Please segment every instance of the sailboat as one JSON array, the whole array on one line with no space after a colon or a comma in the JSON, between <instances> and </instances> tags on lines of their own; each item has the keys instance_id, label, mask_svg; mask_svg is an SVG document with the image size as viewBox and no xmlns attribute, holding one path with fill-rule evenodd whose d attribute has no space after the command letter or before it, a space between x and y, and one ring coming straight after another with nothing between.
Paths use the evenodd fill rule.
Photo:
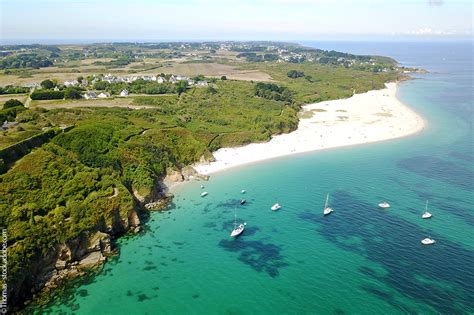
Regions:
<instances>
[{"instance_id":1,"label":"sailboat","mask_svg":"<svg viewBox=\"0 0 474 315\"><path fill-rule=\"evenodd\" d=\"M328 215L334 211L331 207L328 206L329 197L329 193L328 192L326 199L325 206L323 212L324 215Z\"/></svg>"},{"instance_id":2,"label":"sailboat","mask_svg":"<svg viewBox=\"0 0 474 315\"><path fill-rule=\"evenodd\" d=\"M241 224L237 225L236 216L236 210L234 210L234 228L231 233L230 236L232 237L236 237L240 235L244 230L246 223Z\"/></svg>"},{"instance_id":3,"label":"sailboat","mask_svg":"<svg viewBox=\"0 0 474 315\"><path fill-rule=\"evenodd\" d=\"M278 203L277 203L275 204L271 207L272 212L273 211L276 211L280 209L281 207L282 206Z\"/></svg>"},{"instance_id":4,"label":"sailboat","mask_svg":"<svg viewBox=\"0 0 474 315\"><path fill-rule=\"evenodd\" d=\"M428 219L432 217L432 214L429 212L428 212L427 208L428 210L428 201L427 199L425 207L425 211L422 215L423 220L424 219Z\"/></svg>"},{"instance_id":5,"label":"sailboat","mask_svg":"<svg viewBox=\"0 0 474 315\"><path fill-rule=\"evenodd\" d=\"M385 208L383 209L389 208L391 207L389 203L385 201L382 202L377 205L381 208Z\"/></svg>"},{"instance_id":6,"label":"sailboat","mask_svg":"<svg viewBox=\"0 0 474 315\"><path fill-rule=\"evenodd\" d=\"M435 240L428 237L429 238L426 238L422 240L421 241L422 244L425 245L431 245L436 243L436 241Z\"/></svg>"}]
</instances>

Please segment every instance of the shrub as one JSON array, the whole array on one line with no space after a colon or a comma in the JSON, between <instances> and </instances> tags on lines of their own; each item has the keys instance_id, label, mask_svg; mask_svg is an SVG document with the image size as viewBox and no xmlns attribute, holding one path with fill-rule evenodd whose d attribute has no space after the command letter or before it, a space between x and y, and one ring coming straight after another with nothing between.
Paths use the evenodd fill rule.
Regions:
<instances>
[{"instance_id":1,"label":"shrub","mask_svg":"<svg viewBox=\"0 0 474 315\"><path fill-rule=\"evenodd\" d=\"M80 89L72 87L69 87L64 90L64 98L67 99L80 99L82 98L81 91Z\"/></svg>"},{"instance_id":2,"label":"shrub","mask_svg":"<svg viewBox=\"0 0 474 315\"><path fill-rule=\"evenodd\" d=\"M45 89L51 89L55 87L55 83L51 80L48 79L43 81L39 84Z\"/></svg>"},{"instance_id":3,"label":"shrub","mask_svg":"<svg viewBox=\"0 0 474 315\"><path fill-rule=\"evenodd\" d=\"M44 100L59 99L63 99L64 97L64 93L63 91L45 90L35 90L30 96L32 100Z\"/></svg>"},{"instance_id":4,"label":"shrub","mask_svg":"<svg viewBox=\"0 0 474 315\"><path fill-rule=\"evenodd\" d=\"M6 109L18 106L24 106L22 102L18 100L14 99L9 99L11 100L6 101L3 106L3 109Z\"/></svg>"}]
</instances>

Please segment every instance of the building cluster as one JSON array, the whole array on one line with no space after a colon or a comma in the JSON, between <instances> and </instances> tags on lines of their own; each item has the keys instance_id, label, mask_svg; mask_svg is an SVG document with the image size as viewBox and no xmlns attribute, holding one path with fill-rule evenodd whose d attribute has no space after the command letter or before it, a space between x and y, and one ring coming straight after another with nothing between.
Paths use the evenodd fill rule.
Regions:
<instances>
[{"instance_id":1,"label":"building cluster","mask_svg":"<svg viewBox=\"0 0 474 315\"><path fill-rule=\"evenodd\" d=\"M172 75L168 78L162 76L148 75L119 76L115 76L111 74L107 74L103 76L98 76L94 75L93 78L92 83L95 83L99 81L105 81L109 83L125 83L129 84L137 80L151 81L159 83L163 83L167 82L175 84L181 81L186 81L188 85L192 86L203 87L208 87L208 82L204 80L196 81L188 77L184 76L176 75L178 76ZM83 94L83 98L87 99L106 98L110 97L110 94L106 92L102 92L98 94L92 91L87 91ZM122 97L126 97L129 95L129 91L127 89L123 89L119 95ZM66 85L66 81L64 84Z\"/></svg>"},{"instance_id":2,"label":"building cluster","mask_svg":"<svg viewBox=\"0 0 474 315\"><path fill-rule=\"evenodd\" d=\"M186 76L176 75L178 76L172 75L167 79L165 76L145 75L119 76L115 76L111 74L107 74L102 77L94 75L94 79L91 81L94 83L101 80L110 83L131 83L137 80L151 81L159 83L163 83L168 82L174 84L178 83L180 81L186 81L188 85L193 86L193 85L200 86L208 86L207 81L198 81L196 82L192 79Z\"/></svg>"}]
</instances>

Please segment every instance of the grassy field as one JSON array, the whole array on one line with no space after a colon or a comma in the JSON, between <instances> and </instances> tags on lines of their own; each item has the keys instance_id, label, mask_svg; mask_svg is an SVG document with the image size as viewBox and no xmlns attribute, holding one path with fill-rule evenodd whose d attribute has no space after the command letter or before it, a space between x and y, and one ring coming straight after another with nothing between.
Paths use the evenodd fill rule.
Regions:
<instances>
[{"instance_id":1,"label":"grassy field","mask_svg":"<svg viewBox=\"0 0 474 315\"><path fill-rule=\"evenodd\" d=\"M295 92L297 100L301 103L312 103L326 100L349 97L356 93L360 93L375 89L379 89L383 88L385 82L396 80L399 75L395 72L386 72L377 73L348 69L341 66L324 65L315 63L306 62L301 64L285 63L255 63L242 65L240 69L255 69L267 73L276 81L286 86ZM304 72L305 76L312 76L309 80L304 77L293 79L288 77L287 73L292 70Z\"/></svg>"}]
</instances>

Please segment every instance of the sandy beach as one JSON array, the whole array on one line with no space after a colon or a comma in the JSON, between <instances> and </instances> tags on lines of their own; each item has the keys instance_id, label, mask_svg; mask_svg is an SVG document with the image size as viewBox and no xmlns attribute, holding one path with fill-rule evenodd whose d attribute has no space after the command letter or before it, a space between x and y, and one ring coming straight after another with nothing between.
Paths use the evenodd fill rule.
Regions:
<instances>
[{"instance_id":1,"label":"sandy beach","mask_svg":"<svg viewBox=\"0 0 474 315\"><path fill-rule=\"evenodd\" d=\"M259 143L233 148L222 148L213 153L216 161L208 164L197 164L193 167L201 174L212 174L233 167L283 156L293 154L345 146L368 143L403 137L421 131L425 125L423 118L400 101L396 96L397 88L397 83L387 83L385 89L375 90L360 94L356 94L350 98L323 102L306 105L302 108L298 129L291 133L274 136L271 140L265 143Z\"/></svg>"}]
</instances>

